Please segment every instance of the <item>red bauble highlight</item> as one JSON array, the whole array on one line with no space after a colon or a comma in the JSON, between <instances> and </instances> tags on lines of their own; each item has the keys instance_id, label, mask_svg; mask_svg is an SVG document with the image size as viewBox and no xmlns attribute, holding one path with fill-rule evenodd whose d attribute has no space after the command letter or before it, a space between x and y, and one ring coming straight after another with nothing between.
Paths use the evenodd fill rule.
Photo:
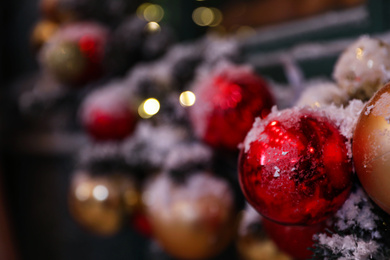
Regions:
<instances>
[{"instance_id":1,"label":"red bauble highlight","mask_svg":"<svg viewBox=\"0 0 390 260\"><path fill-rule=\"evenodd\" d=\"M238 144L244 140L245 136L253 124L255 117L259 116L264 117L269 113L271 108L274 104L274 100L265 81L261 78L255 75L249 68L242 66L224 64L223 66L217 67L215 71L198 81L194 86L193 90L196 96L196 102L194 106L190 108L190 118L195 133L201 140L215 148L233 150L237 149Z\"/></svg>"},{"instance_id":2,"label":"red bauble highlight","mask_svg":"<svg viewBox=\"0 0 390 260\"><path fill-rule=\"evenodd\" d=\"M131 106L131 100L121 88L108 88L106 89L98 90L90 95L84 102L81 109L81 120L86 130L94 139L102 141L107 140L120 140L128 136L134 131L138 117L137 113L135 111Z\"/></svg>"},{"instance_id":3,"label":"red bauble highlight","mask_svg":"<svg viewBox=\"0 0 390 260\"><path fill-rule=\"evenodd\" d=\"M270 114L266 120L256 122L245 141L245 146L241 152L239 163L239 178L242 190L250 204L263 216L279 223L301 225L308 225L321 222L329 217L340 208L348 196L352 185L352 167L351 162L347 155L346 138L342 136L336 126L325 116L307 109L292 109Z\"/></svg>"},{"instance_id":4,"label":"red bauble highlight","mask_svg":"<svg viewBox=\"0 0 390 260\"><path fill-rule=\"evenodd\" d=\"M313 253L309 248L313 248L314 244L313 235L324 232L327 225L323 222L308 226L290 226L282 225L266 219L263 219L263 225L268 235L278 247L282 251L293 257L294 259L299 260L310 259Z\"/></svg>"},{"instance_id":5,"label":"red bauble highlight","mask_svg":"<svg viewBox=\"0 0 390 260\"><path fill-rule=\"evenodd\" d=\"M103 68L104 50L105 44L106 39L104 38L86 34L86 35L82 36L78 42L79 47L81 52L86 59L87 65L85 70L82 76L79 80L82 82L87 82L91 80L99 78L103 73Z\"/></svg>"}]
</instances>

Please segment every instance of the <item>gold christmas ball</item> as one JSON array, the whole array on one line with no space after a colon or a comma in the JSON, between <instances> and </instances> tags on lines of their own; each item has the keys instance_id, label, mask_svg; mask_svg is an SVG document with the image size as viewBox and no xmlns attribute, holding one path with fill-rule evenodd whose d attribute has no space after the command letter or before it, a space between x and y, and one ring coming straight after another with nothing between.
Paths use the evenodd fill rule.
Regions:
<instances>
[{"instance_id":1,"label":"gold christmas ball","mask_svg":"<svg viewBox=\"0 0 390 260\"><path fill-rule=\"evenodd\" d=\"M390 186L390 84L387 84L376 93L369 101L363 109L357 123L353 138L353 159L356 171L360 181L365 190L378 206L390 214L390 198L389 194Z\"/></svg>"},{"instance_id":2,"label":"gold christmas ball","mask_svg":"<svg viewBox=\"0 0 390 260\"><path fill-rule=\"evenodd\" d=\"M238 235L236 241L237 249L241 260L291 260L291 258L285 254L280 251L273 241L268 238L262 226L261 221L261 216L251 207L249 206L242 212L238 230Z\"/></svg>"},{"instance_id":3,"label":"gold christmas ball","mask_svg":"<svg viewBox=\"0 0 390 260\"><path fill-rule=\"evenodd\" d=\"M58 79L62 82L67 83L76 83L82 79L87 68L87 60L81 52L78 45L76 43L66 42L61 42L52 47L45 52L44 59L44 64L48 71Z\"/></svg>"},{"instance_id":4,"label":"gold christmas ball","mask_svg":"<svg viewBox=\"0 0 390 260\"><path fill-rule=\"evenodd\" d=\"M146 213L151 224L154 236L165 251L169 254L180 259L204 259L212 257L221 252L232 240L234 236L238 221L238 215L235 209L233 193L228 185L224 180L217 178L205 173L199 173L188 178L185 183L176 183L170 179L168 175L160 175L144 190Z\"/></svg>"},{"instance_id":5,"label":"gold christmas ball","mask_svg":"<svg viewBox=\"0 0 390 260\"><path fill-rule=\"evenodd\" d=\"M132 213L137 207L138 194L133 181L124 175L118 174L113 174L105 176L92 176L87 172L81 171L76 173L72 180L69 195L69 203L70 211L76 221L82 226L93 233L101 235L113 235L122 227L123 217L124 213Z\"/></svg>"},{"instance_id":6,"label":"gold christmas ball","mask_svg":"<svg viewBox=\"0 0 390 260\"><path fill-rule=\"evenodd\" d=\"M48 41L57 30L59 26L58 24L52 21L48 20L40 20L35 26L32 32L31 37L31 43L34 50L37 51Z\"/></svg>"}]
</instances>

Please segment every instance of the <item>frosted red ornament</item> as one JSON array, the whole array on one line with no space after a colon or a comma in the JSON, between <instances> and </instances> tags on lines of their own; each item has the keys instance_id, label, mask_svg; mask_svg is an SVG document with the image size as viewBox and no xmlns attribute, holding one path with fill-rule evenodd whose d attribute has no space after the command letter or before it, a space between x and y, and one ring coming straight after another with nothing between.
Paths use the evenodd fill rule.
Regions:
<instances>
[{"instance_id":1,"label":"frosted red ornament","mask_svg":"<svg viewBox=\"0 0 390 260\"><path fill-rule=\"evenodd\" d=\"M119 140L126 137L132 133L138 120L138 116L134 108L131 104L131 99L126 90L119 87L111 87L99 90L98 90L88 96L81 106L81 120L86 130L91 136L97 140Z\"/></svg>"},{"instance_id":2,"label":"frosted red ornament","mask_svg":"<svg viewBox=\"0 0 390 260\"><path fill-rule=\"evenodd\" d=\"M310 259L313 253L309 248L314 248L314 243L313 236L324 231L327 223L323 222L308 226L290 226L282 225L266 219L263 219L263 225L268 235L277 246L282 251L293 257L294 259L299 260Z\"/></svg>"},{"instance_id":3,"label":"frosted red ornament","mask_svg":"<svg viewBox=\"0 0 390 260\"><path fill-rule=\"evenodd\" d=\"M265 81L261 78L255 75L253 71L248 67L228 64L224 64L218 67L211 74L205 75L195 84L193 90L196 97L195 105L190 108L190 119L195 133L199 138L213 147L232 150L236 149L238 144L242 142L257 116L265 117L269 113L271 108L274 104L274 100Z\"/></svg>"},{"instance_id":4,"label":"frosted red ornament","mask_svg":"<svg viewBox=\"0 0 390 260\"><path fill-rule=\"evenodd\" d=\"M326 219L339 209L346 199L352 186L352 166L347 154L346 139L327 116L308 109L291 109L281 112L275 112L269 115L266 120L258 120L246 138L245 145L240 154L239 167L239 178L242 190L250 204L265 217L277 222L286 224L307 225L321 222Z\"/></svg>"}]
</instances>

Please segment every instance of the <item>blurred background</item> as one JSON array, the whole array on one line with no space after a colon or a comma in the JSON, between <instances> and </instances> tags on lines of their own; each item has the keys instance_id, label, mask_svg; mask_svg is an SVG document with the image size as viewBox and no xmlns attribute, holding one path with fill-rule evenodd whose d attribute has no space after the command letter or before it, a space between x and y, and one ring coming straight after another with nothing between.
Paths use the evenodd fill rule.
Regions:
<instances>
[{"instance_id":1,"label":"blurred background","mask_svg":"<svg viewBox=\"0 0 390 260\"><path fill-rule=\"evenodd\" d=\"M0 259L49 259L53 260L104 259L165 259L146 236L141 236L129 226L112 237L101 237L93 235L79 227L71 217L68 211L67 197L73 166L70 162L77 146L86 141L82 138L66 135L59 139L47 134L49 121L67 120L66 116L55 116L55 120L41 115L26 119L17 104L19 96L36 77L39 67L35 49L40 41L32 36L37 23L45 16L56 15L50 5L57 1L16 0L2 2L0 6L0 87L0 149L1 154L0 239ZM385 0L199 0L158 0L147 2L136 0L76 1L64 0L65 4L85 11L85 17L105 23L113 29L128 15L134 14L157 26L167 25L171 28L176 42L193 42L205 35L214 34L224 37L232 37L238 41L242 50L241 58L243 62L253 65L257 72L274 81L284 84L291 83L286 72L286 57L297 64L306 78L322 76L330 78L335 60L339 54L353 39L362 34L372 34L388 37L386 33L390 28L390 2ZM74 131L74 126L61 124L65 132ZM101 8L111 7L111 13L101 14ZM228 252L219 259L236 259ZM69 107L75 104L68 100L64 104Z\"/></svg>"}]
</instances>

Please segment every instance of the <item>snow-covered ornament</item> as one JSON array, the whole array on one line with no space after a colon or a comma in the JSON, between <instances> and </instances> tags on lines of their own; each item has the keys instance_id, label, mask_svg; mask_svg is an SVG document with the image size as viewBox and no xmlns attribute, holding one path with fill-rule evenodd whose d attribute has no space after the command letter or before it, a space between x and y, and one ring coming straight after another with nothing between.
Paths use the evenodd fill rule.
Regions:
<instances>
[{"instance_id":1,"label":"snow-covered ornament","mask_svg":"<svg viewBox=\"0 0 390 260\"><path fill-rule=\"evenodd\" d=\"M43 47L40 54L40 63L50 74L60 82L70 85L81 85L101 77L104 73L103 66L104 51L108 36L108 29L99 24L90 22L74 23L65 25L56 32L53 36Z\"/></svg>"},{"instance_id":2,"label":"snow-covered ornament","mask_svg":"<svg viewBox=\"0 0 390 260\"><path fill-rule=\"evenodd\" d=\"M180 259L205 259L215 256L227 247L234 237L238 219L238 215L235 208L234 197L233 193L227 182L206 172L202 171L192 175L183 182L176 182L167 174L162 174L157 177L146 187L144 193L147 215L152 225L155 238L167 253Z\"/></svg>"},{"instance_id":3,"label":"snow-covered ornament","mask_svg":"<svg viewBox=\"0 0 390 260\"><path fill-rule=\"evenodd\" d=\"M90 94L84 101L80 109L80 115L81 121L87 132L96 140L120 140L131 134L135 128L138 118L138 114L136 113L136 109L128 92L120 86L116 85L97 90Z\"/></svg>"},{"instance_id":4,"label":"snow-covered ornament","mask_svg":"<svg viewBox=\"0 0 390 260\"><path fill-rule=\"evenodd\" d=\"M196 135L203 141L213 147L231 150L235 150L240 142L242 142L257 116L265 117L269 112L274 103L273 98L264 80L256 75L249 67L235 65L225 62L219 64L212 73L208 73L200 76L193 87L193 91L196 97L196 102L190 109L190 119Z\"/></svg>"},{"instance_id":5,"label":"snow-covered ornament","mask_svg":"<svg viewBox=\"0 0 390 260\"><path fill-rule=\"evenodd\" d=\"M274 110L265 120L257 119L253 127L246 137L239 159L239 180L244 194L251 205L265 217L277 222L287 224L293 224L308 225L321 222L329 217L340 208L349 194L352 184L352 163L348 156L347 139L340 132L334 121L323 112L307 108L294 108L279 112Z\"/></svg>"},{"instance_id":6,"label":"snow-covered ornament","mask_svg":"<svg viewBox=\"0 0 390 260\"><path fill-rule=\"evenodd\" d=\"M377 90L390 80L390 45L379 40L367 36L363 36L346 49L344 53L340 57L337 62L334 69L333 76L337 83L341 88L346 90L351 97L366 100L370 98Z\"/></svg>"},{"instance_id":7,"label":"snow-covered ornament","mask_svg":"<svg viewBox=\"0 0 390 260\"><path fill-rule=\"evenodd\" d=\"M336 84L329 82L319 82L321 83L316 83L308 86L302 93L296 104L298 106L306 106L304 105L315 107L320 107L329 105L333 104L337 106L342 106L340 105L346 104L349 99L348 95L347 95L346 91L340 88Z\"/></svg>"},{"instance_id":8,"label":"snow-covered ornament","mask_svg":"<svg viewBox=\"0 0 390 260\"><path fill-rule=\"evenodd\" d=\"M356 171L360 181L365 190L378 206L390 214L390 197L388 193L390 186L390 107L390 84L387 84L374 95L366 105L361 113L354 133L353 144L353 159Z\"/></svg>"}]
</instances>

